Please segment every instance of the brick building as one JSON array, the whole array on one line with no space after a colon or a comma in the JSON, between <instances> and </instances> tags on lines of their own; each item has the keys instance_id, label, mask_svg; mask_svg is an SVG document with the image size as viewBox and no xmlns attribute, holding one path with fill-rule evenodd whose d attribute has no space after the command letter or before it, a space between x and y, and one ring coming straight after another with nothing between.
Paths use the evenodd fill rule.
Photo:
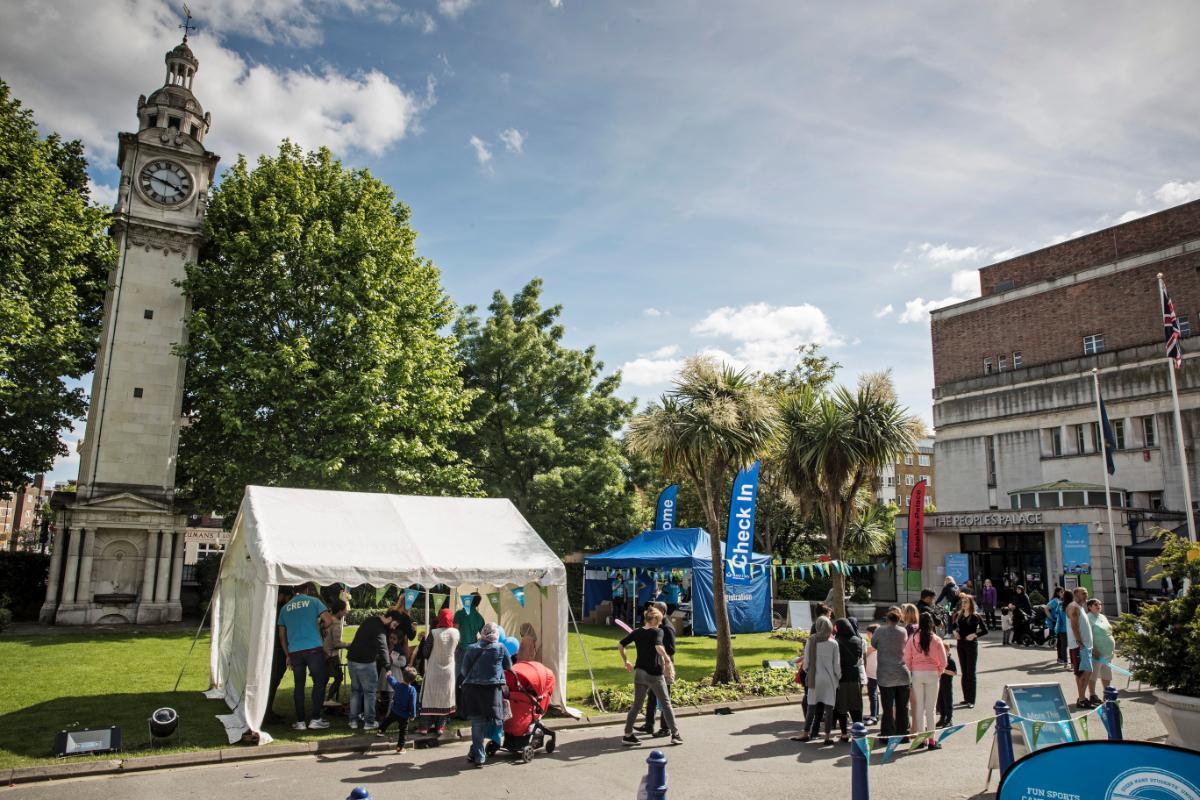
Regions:
<instances>
[{"instance_id":1,"label":"brick building","mask_svg":"<svg viewBox=\"0 0 1200 800\"><path fill-rule=\"evenodd\" d=\"M876 491L877 501L881 503L894 503L902 510L908 509L913 487L921 480L926 480L926 505L936 507L935 456L934 439L930 437L919 440L915 451L903 454L894 463L887 466L879 473Z\"/></svg>"},{"instance_id":2,"label":"brick building","mask_svg":"<svg viewBox=\"0 0 1200 800\"><path fill-rule=\"evenodd\" d=\"M1200 200L980 269L982 297L932 312L931 328L934 363L934 417L939 478L938 512L929 518L923 584L937 586L948 568L965 569L977 585L989 577L1005 592L1018 582L1044 593L1056 583L1089 585L1111 607L1115 601L1112 560L1104 504L1104 461L1096 419L1092 371L1095 367L1117 440L1116 471L1111 480L1122 587L1138 595L1157 591L1144 577L1144 556L1154 548L1145 541L1152 527L1180 528L1185 519L1156 276L1163 272L1186 338L1200 322ZM1184 338L1185 366L1177 373L1193 495L1197 496L1195 436L1200 424L1200 360L1192 342ZM1084 536L1090 553L1081 570L1064 553L1064 542Z\"/></svg>"}]
</instances>

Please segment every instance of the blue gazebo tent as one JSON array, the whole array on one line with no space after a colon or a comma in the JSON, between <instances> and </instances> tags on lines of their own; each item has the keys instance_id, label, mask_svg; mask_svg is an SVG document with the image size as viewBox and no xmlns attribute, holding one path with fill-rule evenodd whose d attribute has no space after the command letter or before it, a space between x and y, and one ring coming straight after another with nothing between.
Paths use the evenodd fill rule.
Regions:
<instances>
[{"instance_id":1,"label":"blue gazebo tent","mask_svg":"<svg viewBox=\"0 0 1200 800\"><path fill-rule=\"evenodd\" d=\"M699 528L645 531L629 541L598 554L585 557L585 571L620 570L636 569L640 574L652 574L656 570L691 570L693 631L696 635L709 635L716 631L713 609L711 542L709 533ZM727 582L725 587L731 630L735 633L771 631L771 557L753 552L751 576L738 583ZM585 615L604 601L611 599L611 579L588 576L585 580Z\"/></svg>"}]
</instances>

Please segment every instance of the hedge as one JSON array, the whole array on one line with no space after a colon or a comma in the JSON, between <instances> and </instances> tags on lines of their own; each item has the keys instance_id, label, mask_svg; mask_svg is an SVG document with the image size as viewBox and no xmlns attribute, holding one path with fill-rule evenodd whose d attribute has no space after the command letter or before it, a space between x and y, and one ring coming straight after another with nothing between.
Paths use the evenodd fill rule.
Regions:
<instances>
[{"instance_id":1,"label":"hedge","mask_svg":"<svg viewBox=\"0 0 1200 800\"><path fill-rule=\"evenodd\" d=\"M5 605L3 601L7 596L7 607L11 610L14 621L36 620L45 599L50 556L44 554L23 552L0 552L0 605Z\"/></svg>"}]
</instances>

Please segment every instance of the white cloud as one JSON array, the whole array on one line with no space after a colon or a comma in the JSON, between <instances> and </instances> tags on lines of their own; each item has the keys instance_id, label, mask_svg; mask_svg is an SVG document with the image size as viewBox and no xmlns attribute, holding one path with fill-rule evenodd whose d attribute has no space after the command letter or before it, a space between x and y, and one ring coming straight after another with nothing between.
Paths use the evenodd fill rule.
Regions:
<instances>
[{"instance_id":1,"label":"white cloud","mask_svg":"<svg viewBox=\"0 0 1200 800\"><path fill-rule=\"evenodd\" d=\"M653 307L650 307L643 309L643 315L650 317L654 317L669 316L669 312Z\"/></svg>"},{"instance_id":2,"label":"white cloud","mask_svg":"<svg viewBox=\"0 0 1200 800\"><path fill-rule=\"evenodd\" d=\"M968 298L974 298L980 296L981 292L979 271L975 269L965 269L954 272L951 277L951 291L956 295L962 295Z\"/></svg>"},{"instance_id":3,"label":"white cloud","mask_svg":"<svg viewBox=\"0 0 1200 800\"><path fill-rule=\"evenodd\" d=\"M89 183L90 197L93 203L111 207L115 205L118 191L116 187L103 184L97 184L89 178Z\"/></svg>"},{"instance_id":4,"label":"white cloud","mask_svg":"<svg viewBox=\"0 0 1200 800\"><path fill-rule=\"evenodd\" d=\"M672 357L678 354L680 350L679 345L667 345L656 350L644 356L653 359L664 359Z\"/></svg>"},{"instance_id":5,"label":"white cloud","mask_svg":"<svg viewBox=\"0 0 1200 800\"><path fill-rule=\"evenodd\" d=\"M906 302L904 311L900 315L898 319L899 323L913 323L928 322L930 311L960 302L968 298L950 296L939 300L925 301L921 296Z\"/></svg>"},{"instance_id":6,"label":"white cloud","mask_svg":"<svg viewBox=\"0 0 1200 800\"><path fill-rule=\"evenodd\" d=\"M917 246L916 250L928 262L935 265L957 264L965 262L976 262L987 257L990 251L978 246L970 246L955 248L946 243L935 245L929 242L925 242Z\"/></svg>"},{"instance_id":7,"label":"white cloud","mask_svg":"<svg viewBox=\"0 0 1200 800\"><path fill-rule=\"evenodd\" d=\"M437 0L437 9L439 13L448 18L452 19L456 19L470 7L474 4L474 0Z\"/></svg>"},{"instance_id":8,"label":"white cloud","mask_svg":"<svg viewBox=\"0 0 1200 800\"><path fill-rule=\"evenodd\" d=\"M640 357L621 365L622 383L638 386L650 386L659 385L669 382L682 366L682 360L667 358L654 358Z\"/></svg>"},{"instance_id":9,"label":"white cloud","mask_svg":"<svg viewBox=\"0 0 1200 800\"><path fill-rule=\"evenodd\" d=\"M404 10L399 14L398 19L403 25L419 29L425 35L431 34L437 30L437 23L433 16L424 11L420 11Z\"/></svg>"},{"instance_id":10,"label":"white cloud","mask_svg":"<svg viewBox=\"0 0 1200 800\"><path fill-rule=\"evenodd\" d=\"M892 314L894 310L893 306L890 303L875 312L874 316L878 319L884 318Z\"/></svg>"},{"instance_id":11,"label":"white cloud","mask_svg":"<svg viewBox=\"0 0 1200 800\"><path fill-rule=\"evenodd\" d=\"M498 135L508 151L519 154L523 152L523 143L526 136L514 128L509 128L500 132Z\"/></svg>"},{"instance_id":12,"label":"white cloud","mask_svg":"<svg viewBox=\"0 0 1200 800\"><path fill-rule=\"evenodd\" d=\"M469 143L474 150L477 161L482 166L490 168L490 163L493 157L491 150L487 143L474 134L469 138Z\"/></svg>"},{"instance_id":13,"label":"white cloud","mask_svg":"<svg viewBox=\"0 0 1200 800\"><path fill-rule=\"evenodd\" d=\"M274 25L285 22L274 15L294 13L302 25L315 16L315 4L292 0L272 0L240 13L242 4L227 2L205 7L206 27L189 41L200 64L193 88L199 101L212 115L212 129L204 144L230 163L239 152L251 158L274 150L285 136L308 148L327 146L341 154L356 150L377 156L406 136L435 98L407 92L379 70L346 74L330 66L283 68L248 61L209 32L235 31L269 40L276 35ZM162 55L177 42L175 10L160 0L129 0L117 14L108 5L81 0L51 4L25 0L0 4L0 70L19 98L36 112L39 124L85 142L90 160L108 162L116 153L117 131L130 129L137 97L160 86L163 79ZM343 2L350 10L367 9L368 2ZM70 52L72 58L46 58L48 52Z\"/></svg>"},{"instance_id":14,"label":"white cloud","mask_svg":"<svg viewBox=\"0 0 1200 800\"><path fill-rule=\"evenodd\" d=\"M549 0L551 7L556 8L561 8L564 0Z\"/></svg>"},{"instance_id":15,"label":"white cloud","mask_svg":"<svg viewBox=\"0 0 1200 800\"><path fill-rule=\"evenodd\" d=\"M1163 184L1154 193L1154 197L1166 206L1172 206L1200 199L1200 180L1185 182L1174 181Z\"/></svg>"},{"instance_id":16,"label":"white cloud","mask_svg":"<svg viewBox=\"0 0 1200 800\"><path fill-rule=\"evenodd\" d=\"M810 343L831 346L841 345L844 341L836 334L822 310L810 304L774 307L764 303L754 303L737 308L725 307L715 310L691 328L692 333L700 336L727 338L737 343L732 353L716 349L708 350L712 355L752 369L770 371L785 368L796 362L797 348Z\"/></svg>"}]
</instances>

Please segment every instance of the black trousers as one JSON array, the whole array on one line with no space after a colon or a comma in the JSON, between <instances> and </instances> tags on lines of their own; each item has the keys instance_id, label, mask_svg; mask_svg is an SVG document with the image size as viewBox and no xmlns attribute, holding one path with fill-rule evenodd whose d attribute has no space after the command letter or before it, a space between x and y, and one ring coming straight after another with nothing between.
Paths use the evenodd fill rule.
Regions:
<instances>
[{"instance_id":1,"label":"black trousers","mask_svg":"<svg viewBox=\"0 0 1200 800\"><path fill-rule=\"evenodd\" d=\"M909 726L909 704L910 688L907 684L903 686L880 686L882 710L880 729L880 737L908 734Z\"/></svg>"},{"instance_id":2,"label":"black trousers","mask_svg":"<svg viewBox=\"0 0 1200 800\"><path fill-rule=\"evenodd\" d=\"M940 722L951 723L953 718L953 679L949 676L942 676L939 682L939 690L936 702L936 711Z\"/></svg>"},{"instance_id":3,"label":"black trousers","mask_svg":"<svg viewBox=\"0 0 1200 800\"><path fill-rule=\"evenodd\" d=\"M403 748L407 740L407 734L411 718L394 716L389 708L388 712L385 716L379 723L379 730L381 734L385 732L392 722L397 722L398 732L397 748Z\"/></svg>"},{"instance_id":4,"label":"black trousers","mask_svg":"<svg viewBox=\"0 0 1200 800\"><path fill-rule=\"evenodd\" d=\"M1069 659L1067 649L1067 635L1064 631L1056 634L1056 638L1057 660L1061 663L1067 663Z\"/></svg>"},{"instance_id":5,"label":"black trousers","mask_svg":"<svg viewBox=\"0 0 1200 800\"><path fill-rule=\"evenodd\" d=\"M267 707L267 716L274 714L274 705L278 688L287 669L287 665L285 657L281 649L276 646L272 661Z\"/></svg>"},{"instance_id":6,"label":"black trousers","mask_svg":"<svg viewBox=\"0 0 1200 800\"><path fill-rule=\"evenodd\" d=\"M973 705L976 701L976 676L978 656L978 641L959 640L956 645L959 657L959 665L964 702Z\"/></svg>"},{"instance_id":7,"label":"black trousers","mask_svg":"<svg viewBox=\"0 0 1200 800\"><path fill-rule=\"evenodd\" d=\"M305 712L305 694L307 674L311 674L313 682L312 695L312 718L321 719L325 692L325 658L323 650L319 647L308 650L294 652L289 654L294 678L294 699L297 721L308 722L309 718Z\"/></svg>"},{"instance_id":8,"label":"black trousers","mask_svg":"<svg viewBox=\"0 0 1200 800\"><path fill-rule=\"evenodd\" d=\"M825 736L829 737L832 731L832 727L835 715L835 706L829 706L824 703L820 702L815 704L810 703L809 708L810 712L805 727L806 732L811 736L815 736L819 731L822 721L825 721Z\"/></svg>"}]
</instances>

